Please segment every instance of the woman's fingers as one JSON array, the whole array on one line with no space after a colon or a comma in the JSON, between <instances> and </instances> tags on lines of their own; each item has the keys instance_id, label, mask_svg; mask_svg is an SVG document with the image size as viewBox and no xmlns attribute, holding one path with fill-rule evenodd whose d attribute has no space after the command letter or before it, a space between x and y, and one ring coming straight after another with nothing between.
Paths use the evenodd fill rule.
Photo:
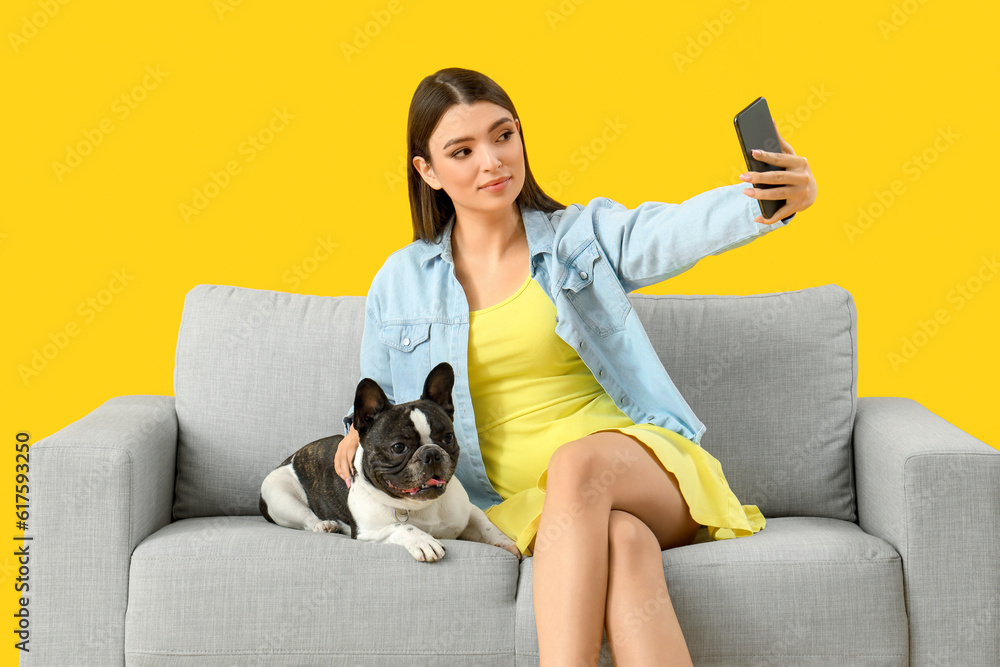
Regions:
<instances>
[{"instance_id":1,"label":"woman's fingers","mask_svg":"<svg viewBox=\"0 0 1000 667\"><path fill-rule=\"evenodd\" d=\"M352 427L351 433L343 439L338 447L335 457L335 471L345 482L349 489L350 486L350 479L354 474L353 465L353 455L357 448L355 444L356 435L352 438L354 432Z\"/></svg>"},{"instance_id":2,"label":"woman's fingers","mask_svg":"<svg viewBox=\"0 0 1000 667\"><path fill-rule=\"evenodd\" d=\"M784 171L748 172L740 175L741 180L750 183L755 183L782 185L782 184L795 185L803 185L807 183L808 179L808 175L804 172L784 170Z\"/></svg>"},{"instance_id":3,"label":"woman's fingers","mask_svg":"<svg viewBox=\"0 0 1000 667\"><path fill-rule=\"evenodd\" d=\"M789 203L786 204L776 211L774 215L770 218L765 218L762 216L758 216L755 220L755 222L761 223L769 225L782 220L787 217L796 212L796 208Z\"/></svg>"},{"instance_id":4,"label":"woman's fingers","mask_svg":"<svg viewBox=\"0 0 1000 667\"><path fill-rule=\"evenodd\" d=\"M791 188L787 187L778 187L774 188L748 188L744 190L744 193L753 198L760 200L786 200L790 197L796 196L797 192Z\"/></svg>"},{"instance_id":5,"label":"woman's fingers","mask_svg":"<svg viewBox=\"0 0 1000 667\"><path fill-rule=\"evenodd\" d=\"M775 127L775 131L777 135L779 140L779 144L781 148L783 153L791 154L792 155L796 155L790 144L783 138L778 129L776 123L772 117L772 121Z\"/></svg>"},{"instance_id":6,"label":"woman's fingers","mask_svg":"<svg viewBox=\"0 0 1000 667\"><path fill-rule=\"evenodd\" d=\"M762 162L776 166L790 168L801 166L805 163L805 158L789 153L775 153L756 149L752 151L753 157Z\"/></svg>"},{"instance_id":7,"label":"woman's fingers","mask_svg":"<svg viewBox=\"0 0 1000 667\"><path fill-rule=\"evenodd\" d=\"M794 213L808 208L816 200L816 183L806 158L795 154L790 144L781 136L776 123L772 118L782 151L778 153L760 150L752 150L753 157L764 163L784 168L784 170L758 172L750 171L740 175L741 180L747 183L777 185L773 188L748 188L743 191L747 196L760 200L785 200L785 204L769 219L759 215L754 221L770 225Z\"/></svg>"}]
</instances>

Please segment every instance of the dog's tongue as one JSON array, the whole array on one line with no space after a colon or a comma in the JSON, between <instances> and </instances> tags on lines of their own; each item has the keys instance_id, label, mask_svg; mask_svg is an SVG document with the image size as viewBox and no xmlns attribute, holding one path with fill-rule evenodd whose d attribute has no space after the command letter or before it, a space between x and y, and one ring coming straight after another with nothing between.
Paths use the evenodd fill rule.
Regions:
<instances>
[{"instance_id":1,"label":"dog's tongue","mask_svg":"<svg viewBox=\"0 0 1000 667\"><path fill-rule=\"evenodd\" d=\"M439 480L435 478L431 478L424 483L429 487L438 486L444 486L446 482ZM420 486L415 488L409 489L403 491L404 493L414 495L420 490Z\"/></svg>"}]
</instances>

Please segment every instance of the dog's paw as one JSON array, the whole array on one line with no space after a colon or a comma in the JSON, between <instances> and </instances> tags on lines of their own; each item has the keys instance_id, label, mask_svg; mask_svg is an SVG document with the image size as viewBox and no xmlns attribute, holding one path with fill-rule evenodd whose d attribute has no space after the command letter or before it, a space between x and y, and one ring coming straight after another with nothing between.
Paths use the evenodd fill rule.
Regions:
<instances>
[{"instance_id":1,"label":"dog's paw","mask_svg":"<svg viewBox=\"0 0 1000 667\"><path fill-rule=\"evenodd\" d=\"M312 528L312 532L321 532L336 533L340 532L340 527L336 521L326 520L317 522Z\"/></svg>"},{"instance_id":2,"label":"dog's paw","mask_svg":"<svg viewBox=\"0 0 1000 667\"><path fill-rule=\"evenodd\" d=\"M426 562L434 562L442 558L445 554L445 549L441 542L430 535L421 531L416 530L412 531L408 531L401 543L416 560Z\"/></svg>"},{"instance_id":3,"label":"dog's paw","mask_svg":"<svg viewBox=\"0 0 1000 667\"><path fill-rule=\"evenodd\" d=\"M494 546L500 547L508 551L514 555L519 559L517 560L522 560L523 555L517 546L513 541L508 543L494 543Z\"/></svg>"}]
</instances>

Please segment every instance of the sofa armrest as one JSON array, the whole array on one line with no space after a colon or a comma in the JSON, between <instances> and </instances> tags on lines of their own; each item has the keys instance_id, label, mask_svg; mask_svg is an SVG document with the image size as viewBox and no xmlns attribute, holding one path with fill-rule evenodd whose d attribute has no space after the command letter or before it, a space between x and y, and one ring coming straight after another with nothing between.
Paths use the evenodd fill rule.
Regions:
<instances>
[{"instance_id":1,"label":"sofa armrest","mask_svg":"<svg viewBox=\"0 0 1000 667\"><path fill-rule=\"evenodd\" d=\"M910 665L991 665L1000 653L1000 635L995 631L1000 620L1000 496L1000 453L909 398L867 397L859 398L854 433L859 525L863 530L890 543L902 557L906 603L910 627Z\"/></svg>"},{"instance_id":2,"label":"sofa armrest","mask_svg":"<svg viewBox=\"0 0 1000 667\"><path fill-rule=\"evenodd\" d=\"M28 653L22 653L21 664L124 665L124 627L131 553L139 542L171 521L177 442L177 420L172 396L135 395L113 398L79 420L32 445L29 450L31 510L26 534L31 564L29 597L32 628Z\"/></svg>"}]
</instances>

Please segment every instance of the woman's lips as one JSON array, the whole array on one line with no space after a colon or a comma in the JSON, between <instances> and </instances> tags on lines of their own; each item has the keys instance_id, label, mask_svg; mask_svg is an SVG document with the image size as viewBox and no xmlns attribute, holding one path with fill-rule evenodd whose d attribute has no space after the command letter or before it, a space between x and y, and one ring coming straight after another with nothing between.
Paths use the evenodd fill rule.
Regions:
<instances>
[{"instance_id":1,"label":"woman's lips","mask_svg":"<svg viewBox=\"0 0 1000 667\"><path fill-rule=\"evenodd\" d=\"M485 186L481 188L491 192L498 192L502 190L506 187L509 182L511 177L506 178L506 179L495 185Z\"/></svg>"}]
</instances>

